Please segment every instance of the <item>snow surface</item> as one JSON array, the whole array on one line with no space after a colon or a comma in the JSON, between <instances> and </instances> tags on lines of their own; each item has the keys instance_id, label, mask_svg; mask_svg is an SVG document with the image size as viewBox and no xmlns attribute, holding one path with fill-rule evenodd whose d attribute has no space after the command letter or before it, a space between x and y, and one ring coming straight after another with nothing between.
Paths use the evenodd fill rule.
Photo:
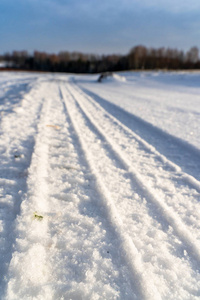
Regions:
<instances>
[{"instance_id":1,"label":"snow surface","mask_svg":"<svg viewBox=\"0 0 200 300\"><path fill-rule=\"evenodd\" d=\"M101 78L100 82L105 82L103 83L110 82L124 82L126 81L126 77L120 75L115 73L109 73L109 72L102 78Z\"/></svg>"},{"instance_id":2,"label":"snow surface","mask_svg":"<svg viewBox=\"0 0 200 300\"><path fill-rule=\"evenodd\" d=\"M97 83L97 75L77 75L0 72L0 112L1 118L0 163L0 299L6 300L31 299L93 299L149 300L160 299L200 299L200 148L198 124L200 111L200 73L123 72L106 82ZM122 75L126 80L118 80Z\"/></svg>"}]
</instances>

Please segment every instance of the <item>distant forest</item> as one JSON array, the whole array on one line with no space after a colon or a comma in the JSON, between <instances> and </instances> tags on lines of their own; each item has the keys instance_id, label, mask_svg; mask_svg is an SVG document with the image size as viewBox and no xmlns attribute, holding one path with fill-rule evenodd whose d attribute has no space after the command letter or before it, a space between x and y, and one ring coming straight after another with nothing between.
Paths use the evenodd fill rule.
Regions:
<instances>
[{"instance_id":1,"label":"distant forest","mask_svg":"<svg viewBox=\"0 0 200 300\"><path fill-rule=\"evenodd\" d=\"M109 71L136 70L142 70L163 69L170 70L193 69L200 69L199 51L197 47L193 47L188 51L186 52L175 49L167 48L162 48L154 49L140 45L132 48L127 55L105 55L85 54L78 52L61 52L57 54L52 54L36 51L32 54L30 54L26 51L14 51L11 53L6 53L0 56L0 61L4 62L4 66L0 69L13 70L41 71L60 72L85 73L99 73Z\"/></svg>"}]
</instances>

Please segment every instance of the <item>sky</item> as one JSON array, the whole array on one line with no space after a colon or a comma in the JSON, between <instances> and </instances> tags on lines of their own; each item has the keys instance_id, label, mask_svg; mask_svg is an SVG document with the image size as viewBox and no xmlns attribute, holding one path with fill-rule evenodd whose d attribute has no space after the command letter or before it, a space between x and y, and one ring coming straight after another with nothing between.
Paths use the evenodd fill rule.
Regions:
<instances>
[{"instance_id":1,"label":"sky","mask_svg":"<svg viewBox=\"0 0 200 300\"><path fill-rule=\"evenodd\" d=\"M183 2L183 0L70 0L0 0L0 53L10 52L14 50L26 50L30 52L36 50L51 53L57 53L61 51L78 51L86 53L107 54L127 54L131 48L137 45L143 45L149 47L165 47L176 48L186 51L193 46L200 48L200 0L192 0Z\"/></svg>"}]
</instances>

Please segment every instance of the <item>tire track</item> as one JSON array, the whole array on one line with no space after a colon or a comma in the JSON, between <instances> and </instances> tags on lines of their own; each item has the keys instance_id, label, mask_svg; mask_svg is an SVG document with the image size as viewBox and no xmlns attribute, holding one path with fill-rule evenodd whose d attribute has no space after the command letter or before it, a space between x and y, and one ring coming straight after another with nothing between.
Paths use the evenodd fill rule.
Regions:
<instances>
[{"instance_id":1,"label":"tire track","mask_svg":"<svg viewBox=\"0 0 200 300\"><path fill-rule=\"evenodd\" d=\"M169 249L175 247L175 237L170 233L164 232L160 227L159 223L150 216L144 198L145 192L142 196L134 194L133 187L136 178L137 178L136 190L144 190L143 186L136 176L134 182L130 167L113 144L105 134L87 115L79 101L77 94L75 97L69 94L74 94L74 90L70 84L65 101L74 126L78 135L92 170L96 177L102 193L106 200L104 204L109 213L111 224L115 227L121 241L121 246L123 250L132 275L140 277L140 289L144 299L157 299L168 293L168 297L170 296L168 283L164 279L166 291L161 296L156 283L157 274L155 270L158 268L151 265L151 255L147 258L145 251L149 254L149 247L152 247L152 240L138 240L137 236L137 232L144 231L146 236L152 235L150 232L154 231L155 236L162 236L162 251L160 242L158 238L152 255L156 257L157 263L165 257L171 266L174 258ZM179 265L179 270L188 266L193 274L193 265L189 262L188 258L179 258L180 254L175 253L176 260ZM147 272L146 268L146 259L151 266ZM145 216L145 224L141 221L139 216ZM149 276L149 272L154 274L153 278ZM134 215L135 220L129 215L130 214ZM165 272L163 272L161 277L165 277ZM115 175L115 180L112 179L114 173ZM64 98L66 92L63 91ZM149 193L148 189L148 198L150 198ZM120 206L120 213L118 212Z\"/></svg>"},{"instance_id":2,"label":"tire track","mask_svg":"<svg viewBox=\"0 0 200 300\"><path fill-rule=\"evenodd\" d=\"M56 83L48 82L42 89L46 92L46 86L50 96L46 95L37 132L36 140L27 182L28 187L26 196L21 206L21 212L16 221L16 234L17 238L13 255L9 268L5 300L34 298L43 299L102 299L137 299L135 292L132 288L127 275L127 269L120 260L116 251L110 240L115 244L115 237L109 227L105 228L102 217L103 211L94 204L99 197L96 186L80 152L79 147L66 111L60 100ZM33 217L35 212L42 218L41 222ZM90 182L90 188L87 187Z\"/></svg>"},{"instance_id":3,"label":"tire track","mask_svg":"<svg viewBox=\"0 0 200 300\"><path fill-rule=\"evenodd\" d=\"M105 187L97 170L94 165L90 162L89 164L92 171L97 180L97 184L102 195L103 200L103 204L106 208L110 224L111 224L115 231L118 237L120 243L120 247L124 253L126 263L129 269L131 274L131 280L134 287L134 279L139 283L139 299L161 299L161 298L155 286L150 281L149 288L146 287L147 283L143 277L142 273L144 273L144 269L140 255L137 249L128 235L124 235L124 230L122 229L123 225L120 217L118 212L113 204L112 197L110 193ZM88 148L84 141L80 136L81 136L79 129L76 124L76 122L73 118L72 113L73 109L67 105L67 100L64 93L61 87L61 96L63 99L66 106L66 110L69 115L75 131L80 140L81 145L86 156L89 162L87 151Z\"/></svg>"},{"instance_id":4,"label":"tire track","mask_svg":"<svg viewBox=\"0 0 200 300\"><path fill-rule=\"evenodd\" d=\"M57 299L94 299L98 298L107 299L137 299L136 295L137 289L132 287L127 273L127 269L124 263L115 247L116 243L116 238L115 234L104 219L105 213L101 206L98 202L100 198L96 184L90 169L86 161L73 127L61 95L61 93L59 99L55 98L51 110L51 123L56 124L55 129L50 130L48 135L49 145L49 152L48 169L50 189L49 190L49 199L51 211L48 215L50 240L48 256L51 262L52 270L54 277L51 283L55 290L54 298Z\"/></svg>"}]
</instances>

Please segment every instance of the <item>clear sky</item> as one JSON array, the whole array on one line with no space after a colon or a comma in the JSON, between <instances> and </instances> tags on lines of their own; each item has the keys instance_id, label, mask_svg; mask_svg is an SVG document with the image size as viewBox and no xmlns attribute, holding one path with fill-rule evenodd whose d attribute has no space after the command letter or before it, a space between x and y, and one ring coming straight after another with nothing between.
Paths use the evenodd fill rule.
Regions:
<instances>
[{"instance_id":1,"label":"clear sky","mask_svg":"<svg viewBox=\"0 0 200 300\"><path fill-rule=\"evenodd\" d=\"M98 54L119 53L126 54L134 46L140 44L150 47L160 47L162 46L187 50L194 45L200 48L200 0L190 0L184 2L183 0L0 0L0 53L13 50L44 51L52 53L66 50L71 51L79 51L87 53L100 53Z\"/></svg>"}]
</instances>

